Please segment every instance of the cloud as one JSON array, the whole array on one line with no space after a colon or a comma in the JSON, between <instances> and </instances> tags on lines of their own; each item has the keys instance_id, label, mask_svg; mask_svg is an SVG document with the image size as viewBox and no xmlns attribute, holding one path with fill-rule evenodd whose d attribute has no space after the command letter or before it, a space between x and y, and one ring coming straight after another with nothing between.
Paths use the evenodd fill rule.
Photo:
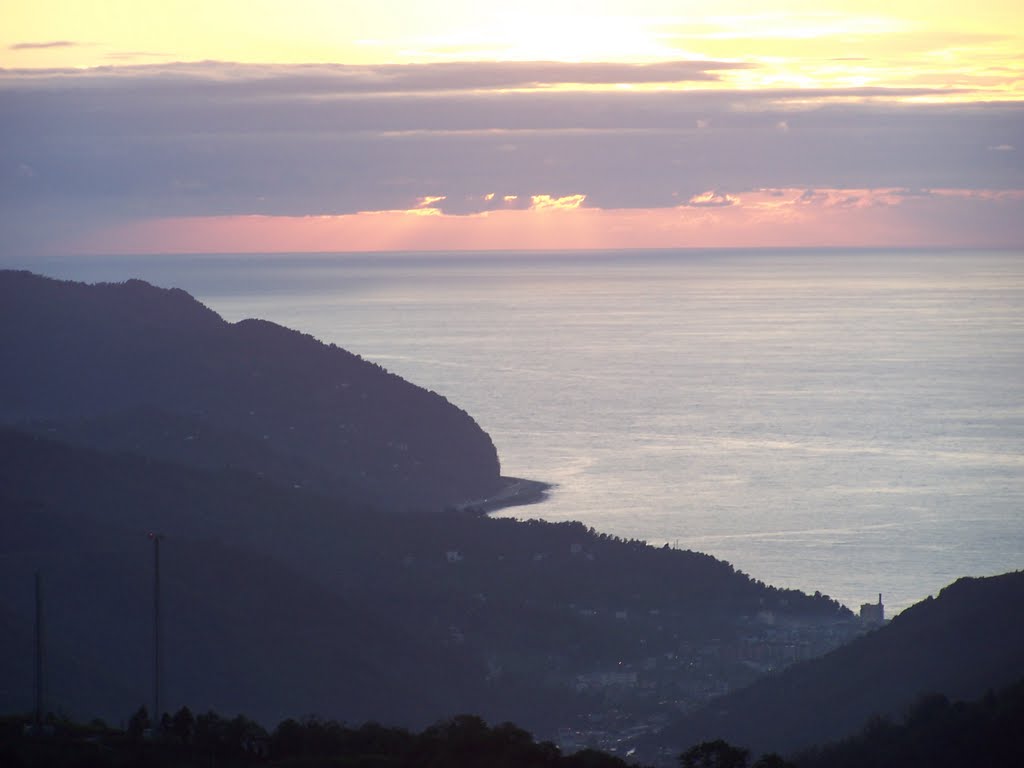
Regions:
<instances>
[{"instance_id":1,"label":"cloud","mask_svg":"<svg viewBox=\"0 0 1024 768\"><path fill-rule=\"evenodd\" d=\"M317 64L286 65L221 62L178 62L85 68L16 69L5 72L22 77L33 77L39 85L45 82L54 87L108 87L124 81L150 81L164 88L186 85L192 89L211 86L223 93L315 95L371 94L524 89L562 85L594 86L611 85L673 84L718 81L722 71L753 68L749 63L707 60L682 60L645 64L594 62L520 61L490 62L440 62L413 64L373 64L363 65ZM36 44L36 47L75 44L75 43ZM138 52L124 55L140 56L157 54Z\"/></svg>"},{"instance_id":2,"label":"cloud","mask_svg":"<svg viewBox=\"0 0 1024 768\"><path fill-rule=\"evenodd\" d=\"M724 194L714 191L706 191L690 197L684 205L691 207L726 207L739 204L740 199L728 194Z\"/></svg>"},{"instance_id":3,"label":"cloud","mask_svg":"<svg viewBox=\"0 0 1024 768\"><path fill-rule=\"evenodd\" d=\"M889 195L900 198L920 198L933 197L936 193L931 190L923 189L898 189L889 191Z\"/></svg>"},{"instance_id":4,"label":"cloud","mask_svg":"<svg viewBox=\"0 0 1024 768\"><path fill-rule=\"evenodd\" d=\"M417 208L426 208L435 207L435 203L443 202L447 197L443 195L438 196L424 196L418 200L415 206Z\"/></svg>"},{"instance_id":5,"label":"cloud","mask_svg":"<svg viewBox=\"0 0 1024 768\"><path fill-rule=\"evenodd\" d=\"M0 73L0 191L5 249L45 239L56 221L68 232L109 222L158 217L233 216L327 216L370 211L438 210L447 217L555 205L594 209L739 208L755 190L810 189L800 205L847 207L889 204L879 196L816 197L814 190L900 189L889 200L923 189L1024 189L1024 156L1002 148L1018 145L1024 109L1020 104L917 104L897 100L921 89L695 90L507 90L495 84L588 76L595 80L701 72L707 61L660 69L543 63L473 73L470 68L247 66L206 63Z\"/></svg>"},{"instance_id":6,"label":"cloud","mask_svg":"<svg viewBox=\"0 0 1024 768\"><path fill-rule=\"evenodd\" d=\"M57 41L35 42L24 42L12 44L8 46L8 50L34 50L43 49L66 48L80 46L84 44L78 42L62 40Z\"/></svg>"},{"instance_id":7,"label":"cloud","mask_svg":"<svg viewBox=\"0 0 1024 768\"><path fill-rule=\"evenodd\" d=\"M841 189L822 190L818 189L806 189L793 201L797 206L813 207L825 209L838 208L864 208L895 205L899 204L903 198L916 197L926 197L928 194L911 194L904 190L876 189L861 189L857 190Z\"/></svg>"},{"instance_id":8,"label":"cloud","mask_svg":"<svg viewBox=\"0 0 1024 768\"><path fill-rule=\"evenodd\" d=\"M797 199L797 203L805 205L824 203L828 198L828 193L812 189L805 189Z\"/></svg>"},{"instance_id":9,"label":"cloud","mask_svg":"<svg viewBox=\"0 0 1024 768\"><path fill-rule=\"evenodd\" d=\"M783 189L780 197L757 192L745 195L742 202L713 211L689 207L666 209L605 209L574 207L504 210L466 216L451 216L435 210L427 216L414 209L316 217L201 217L147 220L89 233L75 241L77 252L130 254L172 252L263 252L493 249L743 247L848 246L1021 247L1020 221L1024 215L1024 192L987 193L940 189L930 196L899 199L894 205L842 205L810 207L799 202L805 190ZM822 199L883 199L894 190L819 190ZM974 230L977 221L984 225L980 233Z\"/></svg>"},{"instance_id":10,"label":"cloud","mask_svg":"<svg viewBox=\"0 0 1024 768\"><path fill-rule=\"evenodd\" d=\"M586 195L582 194L574 194L556 197L547 194L531 195L530 210L536 211L567 210L574 210L580 207L586 201Z\"/></svg>"},{"instance_id":11,"label":"cloud","mask_svg":"<svg viewBox=\"0 0 1024 768\"><path fill-rule=\"evenodd\" d=\"M442 195L438 196L425 196L418 199L413 207L405 212L416 215L441 215L442 211L438 204L442 203L446 200L446 196Z\"/></svg>"},{"instance_id":12,"label":"cloud","mask_svg":"<svg viewBox=\"0 0 1024 768\"><path fill-rule=\"evenodd\" d=\"M502 193L491 192L479 194L468 193L456 196L446 196L443 202L438 204L438 208L447 215L464 216L495 211L514 210L528 210L532 205L533 195L526 193Z\"/></svg>"}]
</instances>

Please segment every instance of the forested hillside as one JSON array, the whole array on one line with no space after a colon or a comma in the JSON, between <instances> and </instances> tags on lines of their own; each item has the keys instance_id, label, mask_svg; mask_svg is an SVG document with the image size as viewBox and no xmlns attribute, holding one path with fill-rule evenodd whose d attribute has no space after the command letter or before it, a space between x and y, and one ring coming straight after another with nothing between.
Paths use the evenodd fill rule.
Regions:
<instances>
[{"instance_id":1,"label":"forested hillside","mask_svg":"<svg viewBox=\"0 0 1024 768\"><path fill-rule=\"evenodd\" d=\"M117 717L146 700L151 686L151 532L162 534L166 705L246 712L266 723L294 711L418 726L457 712L475 712L493 721L513 720L545 736L569 725L583 742L617 739L622 730L649 730L674 712L756 678L765 667L746 658L752 648L778 665L823 652L849 635L850 612L828 598L772 588L707 555L617 539L577 524L487 518L467 500L489 509L506 486L491 439L460 409L342 350L264 321L226 322L183 292L135 282L87 286L8 271L0 278L0 498L0 665L9 684L0 689L0 711L22 711L29 705L33 574L39 570L44 582L49 692L53 708L81 717Z\"/></svg>"},{"instance_id":2,"label":"forested hillside","mask_svg":"<svg viewBox=\"0 0 1024 768\"><path fill-rule=\"evenodd\" d=\"M26 425L53 436L110 451L127 451L207 468L232 467L261 474L283 485L308 487L377 505L428 510L489 495L501 487L498 457L489 436L465 413L436 393L425 391L344 350L266 321L248 320L231 325L183 291L157 288L141 281L91 285L48 279L25 272L0 271L0 423Z\"/></svg>"},{"instance_id":3,"label":"forested hillside","mask_svg":"<svg viewBox=\"0 0 1024 768\"><path fill-rule=\"evenodd\" d=\"M820 658L800 664L719 699L666 729L657 741L672 748L718 737L758 752L772 751L785 753L848 736L857 731L870 716L899 718L922 693L937 693L953 699L974 700L990 689L1009 686L1024 676L1024 571L986 578L962 578L938 594L902 612L888 624Z\"/></svg>"}]
</instances>

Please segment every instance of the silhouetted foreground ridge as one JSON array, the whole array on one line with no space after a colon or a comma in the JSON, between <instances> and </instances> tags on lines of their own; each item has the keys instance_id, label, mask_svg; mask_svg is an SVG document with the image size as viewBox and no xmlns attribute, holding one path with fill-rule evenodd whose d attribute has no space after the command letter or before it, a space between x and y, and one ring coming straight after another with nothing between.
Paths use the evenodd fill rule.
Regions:
<instances>
[{"instance_id":1,"label":"silhouetted foreground ridge","mask_svg":"<svg viewBox=\"0 0 1024 768\"><path fill-rule=\"evenodd\" d=\"M0 717L0 764L8 768L36 765L64 768L140 765L185 768L214 765L224 768L299 766L305 767L372 766L379 768L459 768L463 766L503 766L507 768L623 768L640 764L591 749L565 756L552 742L536 742L529 733L509 722L490 727L478 716L462 715L440 721L417 733L372 722L355 727L313 717L285 720L269 731L242 714L229 719L210 711L196 715L187 707L163 715L156 731L145 707L138 709L120 730L97 720L85 725L50 715L37 724L28 716ZM921 695L899 724L876 715L857 734L839 742L814 747L788 760L772 752L752 761L750 751L719 739L702 742L683 751L671 764L691 768L959 768L981 766L1016 766L1024 764L1024 685L1024 680L972 702L953 702L939 694Z\"/></svg>"},{"instance_id":2,"label":"silhouetted foreground ridge","mask_svg":"<svg viewBox=\"0 0 1024 768\"><path fill-rule=\"evenodd\" d=\"M153 768L203 768L214 765L224 768L302 766L306 768L337 768L341 766L385 768L479 768L486 766L510 768L627 768L625 760L595 751L584 751L570 756L562 755L552 742L536 742L529 733L508 722L492 727L476 716L462 715L436 723L419 733L369 723L357 728L314 718L282 721L271 733L242 715L227 720L212 712L196 716L186 708L164 718L164 728L154 736L144 708L135 714L124 732L98 723L85 726L64 721L47 724L45 736L26 732L27 720L16 718L0 719L0 762L7 768L44 764L50 768L78 768L85 765L100 768L143 765Z\"/></svg>"},{"instance_id":3,"label":"silhouetted foreground ridge","mask_svg":"<svg viewBox=\"0 0 1024 768\"><path fill-rule=\"evenodd\" d=\"M1005 689L989 692L975 702L953 701L941 694L927 694L920 697L900 721L876 715L855 735L840 742L812 749L794 759L799 768L946 768L1024 766L1024 680Z\"/></svg>"}]
</instances>

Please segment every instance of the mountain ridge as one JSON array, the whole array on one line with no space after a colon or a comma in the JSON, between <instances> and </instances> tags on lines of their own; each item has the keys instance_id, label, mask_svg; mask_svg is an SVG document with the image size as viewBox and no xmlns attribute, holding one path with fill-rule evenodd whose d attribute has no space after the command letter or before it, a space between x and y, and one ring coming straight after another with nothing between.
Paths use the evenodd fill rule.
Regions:
<instances>
[{"instance_id":1,"label":"mountain ridge","mask_svg":"<svg viewBox=\"0 0 1024 768\"><path fill-rule=\"evenodd\" d=\"M95 698L78 691L63 703L76 714L114 717L113 699L129 710L143 703L122 696L146 691L151 551L147 531L164 533L163 563L168 574L190 559L179 597L168 602L168 631L178 622L171 607L205 604L216 594L222 606L248 606L226 625L211 605L206 611L207 632L189 635L189 664L177 668L196 683L178 703L246 712L270 722L284 711L305 711L293 694L296 685L307 687L317 709L329 716L423 724L446 714L473 711L493 720L516 720L546 734L602 701L576 689L576 675L678 648L680 642L701 643L730 632L737 618L767 605L783 614L827 622L844 618L836 604L824 599L764 586L710 556L617 540L576 524L519 521L450 510L431 515L385 510L368 515L362 505L272 483L243 471L200 469L128 453L112 454L5 427L0 433L0 615L30 628L32 572L63 572L52 611L71 610L53 644L77 638L57 656L78 658L120 694ZM377 669L396 668L377 680L378 698L341 686L332 699L322 681L367 679L353 676L356 654L323 655L316 676L303 666L307 642L336 633L345 614L360 627L392 627L376 640L373 632L356 632ZM202 673L227 650L240 643L251 661L248 702L216 675ZM31 652L23 637L21 651L0 645L0 658L16 665L5 679L21 679L28 669L21 661ZM260 597L284 591L312 603L297 626L288 600ZM272 627L295 627L271 644L246 645ZM235 565L245 578L225 580L214 567L217 557ZM95 599L108 588L120 594L132 583L140 585L117 601ZM406 637L407 649L396 655L386 649ZM105 562L119 563L119 578L109 577ZM283 675L296 682L286 693L278 691ZM434 659L408 668L400 659ZM16 689L26 696L31 682L24 678ZM125 628L96 634L95 625ZM211 565L192 553L206 551Z\"/></svg>"},{"instance_id":2,"label":"mountain ridge","mask_svg":"<svg viewBox=\"0 0 1024 768\"><path fill-rule=\"evenodd\" d=\"M31 615L24 591L34 569L58 569L65 636L84 639L56 655L83 660L77 680L109 678L117 701L138 691L146 644L144 585L149 568L147 530L167 535L168 574L185 562L172 604L180 610L194 658L175 674L190 681L192 706L237 707L265 718L301 708L301 691L328 715L422 723L460 710L519 722L547 735L564 722L620 717L620 728L650 728L670 708L691 708L720 687L744 685L759 674L749 660L800 648L803 655L820 654L853 626L851 612L824 596L772 588L708 555L611 537L579 524L487 517L461 502L493 498L502 481L494 444L465 412L345 351L265 321L226 322L182 291L154 288L140 281L87 286L19 273L0 273L0 361L11 375L0 378L0 617L21 624ZM721 707L758 706L772 713L775 735L733 727L737 742L781 751L802 738L770 686L811 686L806 664L718 700L675 731L682 747L722 727ZM837 666L858 670L838 680L853 687L840 706L813 697L800 708L821 720L813 741L843 736L879 707L853 694L865 680L893 687L900 675L865 668L855 651ZM1003 667L971 671L965 688L1017 671L1016 659L986 655ZM968 624L949 654L980 654L981 642ZM848 647L864 649L909 624L901 618ZM918 695L927 670L892 696ZM80 693L75 707L110 707ZM1018 637L1013 622L998 629L1002 637ZM621 711L633 711L637 720L622 725ZM960 586L936 600L946 607ZM123 601L92 595L106 588ZM232 672L218 683L217 664ZM223 654L237 648L238 667ZM926 630L941 635L944 618ZM986 613L973 621L992 628Z\"/></svg>"},{"instance_id":3,"label":"mountain ridge","mask_svg":"<svg viewBox=\"0 0 1024 768\"><path fill-rule=\"evenodd\" d=\"M428 509L488 496L501 487L500 467L494 443L469 415L438 394L421 389L339 347L324 344L309 336L260 319L229 323L180 289L159 289L139 280L89 285L37 276L27 272L0 271L0 357L8 373L0 381L0 423L32 425L41 430L67 430L72 440L129 451L138 437L130 431L141 413L160 413L162 419L184 422L170 430L178 440L162 446L162 457L193 465L197 426L231 443L231 451L243 469L367 502Z\"/></svg>"}]
</instances>

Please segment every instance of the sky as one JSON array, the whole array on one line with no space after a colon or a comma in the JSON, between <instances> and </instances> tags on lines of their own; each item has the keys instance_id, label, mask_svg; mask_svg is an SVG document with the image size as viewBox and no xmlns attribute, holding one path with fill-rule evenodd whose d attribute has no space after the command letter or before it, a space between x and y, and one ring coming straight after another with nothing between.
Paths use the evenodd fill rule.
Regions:
<instances>
[{"instance_id":1,"label":"sky","mask_svg":"<svg viewBox=\"0 0 1024 768\"><path fill-rule=\"evenodd\" d=\"M1018 2L797 1L696 3L683 0L547 2L280 0L0 0L0 259L71 254L778 246L934 246L1024 248L1024 5Z\"/></svg>"}]
</instances>

